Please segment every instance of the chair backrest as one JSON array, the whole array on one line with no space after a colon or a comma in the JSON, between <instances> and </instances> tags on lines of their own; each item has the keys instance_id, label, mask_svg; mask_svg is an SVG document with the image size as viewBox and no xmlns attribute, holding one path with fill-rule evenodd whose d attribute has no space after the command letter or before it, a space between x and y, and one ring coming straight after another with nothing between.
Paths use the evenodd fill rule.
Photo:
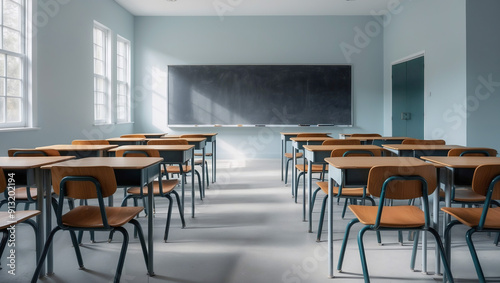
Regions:
<instances>
[{"instance_id":1,"label":"chair backrest","mask_svg":"<svg viewBox=\"0 0 500 283\"><path fill-rule=\"evenodd\" d=\"M372 133L356 133L349 135L352 137L381 137L381 135L380 134Z\"/></svg>"},{"instance_id":2,"label":"chair backrest","mask_svg":"<svg viewBox=\"0 0 500 283\"><path fill-rule=\"evenodd\" d=\"M124 134L126 135L122 135L119 137L124 138L145 138L147 137L143 134Z\"/></svg>"},{"instance_id":3,"label":"chair backrest","mask_svg":"<svg viewBox=\"0 0 500 283\"><path fill-rule=\"evenodd\" d=\"M370 169L367 184L367 191L373 196L378 197L382 197L386 199L411 199L421 197L425 194L430 195L436 189L437 183L437 177L436 168L430 164L423 164L425 165L407 166L375 166ZM424 187L421 180L400 180L401 175L403 177L416 177L425 180L427 186L426 188L427 192L424 191ZM385 195L382 195L382 190L385 183ZM392 177L397 180L385 182Z\"/></svg>"},{"instance_id":4,"label":"chair backrest","mask_svg":"<svg viewBox=\"0 0 500 283\"><path fill-rule=\"evenodd\" d=\"M494 149L490 148L455 148L448 151L448 156L496 156L498 152Z\"/></svg>"},{"instance_id":5,"label":"chair backrest","mask_svg":"<svg viewBox=\"0 0 500 283\"><path fill-rule=\"evenodd\" d=\"M60 156L60 154L57 150L51 149L19 149L15 148L13 149L9 149L8 152L8 156L13 157L22 157L20 156L26 157L47 156Z\"/></svg>"},{"instance_id":6,"label":"chair backrest","mask_svg":"<svg viewBox=\"0 0 500 283\"><path fill-rule=\"evenodd\" d=\"M350 149L346 148L348 149L336 149L332 150L330 157L345 157L364 156L368 157L373 156L381 156L382 154L382 149L365 149L359 150L361 149Z\"/></svg>"},{"instance_id":7,"label":"chair backrest","mask_svg":"<svg viewBox=\"0 0 500 283\"><path fill-rule=\"evenodd\" d=\"M184 139L153 139L155 140L150 140L148 141L148 145L188 145L188 141Z\"/></svg>"},{"instance_id":8,"label":"chair backrest","mask_svg":"<svg viewBox=\"0 0 500 283\"><path fill-rule=\"evenodd\" d=\"M7 184L3 169L1 167L0 169L0 193L3 193L5 190L7 186Z\"/></svg>"},{"instance_id":9,"label":"chair backrest","mask_svg":"<svg viewBox=\"0 0 500 283\"><path fill-rule=\"evenodd\" d=\"M473 191L479 194L486 196L490 185L492 181L495 177L500 176L500 165L481 165L476 168L474 172L472 183L472 187ZM493 190L491 199L495 199L496 200L500 199L500 182L495 184Z\"/></svg>"},{"instance_id":10,"label":"chair backrest","mask_svg":"<svg viewBox=\"0 0 500 283\"><path fill-rule=\"evenodd\" d=\"M118 157L160 157L159 151L157 150L131 150L117 149L115 152L115 156Z\"/></svg>"},{"instance_id":11,"label":"chair backrest","mask_svg":"<svg viewBox=\"0 0 500 283\"><path fill-rule=\"evenodd\" d=\"M181 140L183 138L205 138L207 137L201 134L185 134L180 136Z\"/></svg>"},{"instance_id":12,"label":"chair backrest","mask_svg":"<svg viewBox=\"0 0 500 283\"><path fill-rule=\"evenodd\" d=\"M328 139L330 140L326 140L321 144L324 145L359 145L361 144L360 140L352 139Z\"/></svg>"},{"instance_id":13,"label":"chair backrest","mask_svg":"<svg viewBox=\"0 0 500 283\"><path fill-rule=\"evenodd\" d=\"M58 166L56 165L51 168L52 182L54 191L56 194L60 194L60 184L64 177L91 177L98 181L101 187L102 197L107 197L113 195L117 189L117 185L113 168L104 166L82 167L76 167ZM64 190L65 192L64 196L76 199L91 199L98 198L96 187L91 181L66 181Z\"/></svg>"},{"instance_id":14,"label":"chair backrest","mask_svg":"<svg viewBox=\"0 0 500 283\"><path fill-rule=\"evenodd\" d=\"M329 137L328 134L322 133L300 133L296 135L298 136L296 137Z\"/></svg>"},{"instance_id":15,"label":"chair backrest","mask_svg":"<svg viewBox=\"0 0 500 283\"><path fill-rule=\"evenodd\" d=\"M402 141L402 144L406 144L421 145L445 145L445 141L443 140L429 140L411 139L406 139Z\"/></svg>"},{"instance_id":16,"label":"chair backrest","mask_svg":"<svg viewBox=\"0 0 500 283\"><path fill-rule=\"evenodd\" d=\"M109 142L106 140L73 140L71 144L74 145L109 145Z\"/></svg>"}]
</instances>

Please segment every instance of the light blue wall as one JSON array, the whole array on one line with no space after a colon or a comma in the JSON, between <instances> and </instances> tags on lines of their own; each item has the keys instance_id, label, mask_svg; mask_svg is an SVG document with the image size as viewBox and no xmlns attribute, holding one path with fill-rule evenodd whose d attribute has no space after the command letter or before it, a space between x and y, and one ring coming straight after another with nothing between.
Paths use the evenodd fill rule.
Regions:
<instances>
[{"instance_id":1,"label":"light blue wall","mask_svg":"<svg viewBox=\"0 0 500 283\"><path fill-rule=\"evenodd\" d=\"M9 148L16 147L32 147L60 143L70 143L72 139L85 138L99 138L112 137L132 131L133 124L114 125L105 127L97 127L93 125L93 23L95 19L112 30L112 46L115 50L116 33L134 42L134 18L131 14L111 0L67 0L65 1L39 1L35 40L37 57L36 67L37 83L34 87L37 92L36 103L33 107L37 110L35 126L39 129L25 131L5 132L0 132L0 155L6 155ZM112 66L116 66L115 59L113 55Z\"/></svg>"},{"instance_id":2,"label":"light blue wall","mask_svg":"<svg viewBox=\"0 0 500 283\"><path fill-rule=\"evenodd\" d=\"M386 27L384 31L384 131L386 135L392 135L391 114L391 65L395 62L416 54L425 53L425 103L424 134L426 139L445 139L448 144L466 145L466 128L467 121L465 117L461 117L459 113L464 112L467 92L466 73L466 39L465 0L427 0L411 1L405 0L397 10L386 18Z\"/></svg>"},{"instance_id":3,"label":"light blue wall","mask_svg":"<svg viewBox=\"0 0 500 283\"><path fill-rule=\"evenodd\" d=\"M219 17L136 17L135 22L135 64L136 103L134 132L152 132L165 131L172 134L191 132L218 132L218 153L220 158L228 159L237 158L280 158L280 132L313 131L331 132L335 137L342 132L383 132L383 75L382 70L383 38L381 26L376 19L370 16L343 16L293 17L282 16L280 17L226 17L221 20ZM171 128L166 127L167 92L166 77L168 65L179 64L352 64L353 76L353 86L354 128L325 127L315 128Z\"/></svg>"},{"instance_id":4,"label":"light blue wall","mask_svg":"<svg viewBox=\"0 0 500 283\"><path fill-rule=\"evenodd\" d=\"M467 144L471 146L485 146L494 148L500 151L500 132L499 130L500 122L500 37L497 30L500 25L500 19L497 12L500 11L500 1L490 0L473 1L469 0L467 2L467 113L468 117L467 122Z\"/></svg>"}]
</instances>

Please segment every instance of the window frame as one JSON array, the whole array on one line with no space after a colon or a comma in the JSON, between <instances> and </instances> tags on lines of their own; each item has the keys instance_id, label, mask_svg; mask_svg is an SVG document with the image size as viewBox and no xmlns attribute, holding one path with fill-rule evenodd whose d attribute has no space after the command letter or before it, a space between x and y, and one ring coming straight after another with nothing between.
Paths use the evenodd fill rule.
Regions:
<instances>
[{"instance_id":1,"label":"window frame","mask_svg":"<svg viewBox=\"0 0 500 283\"><path fill-rule=\"evenodd\" d=\"M115 106L116 114L116 123L128 123L132 122L132 112L131 85L131 41L122 36L117 35L116 44L116 108ZM124 80L120 80L119 77L120 72L119 61L120 57L123 57L125 61L125 66L122 68L125 69ZM125 110L125 118L119 117L119 108L124 106ZM120 43L124 45L124 49L125 54L119 54L119 45ZM120 105L120 96L125 96L125 106ZM125 90L125 94L120 94L120 85L124 85Z\"/></svg>"},{"instance_id":2,"label":"window frame","mask_svg":"<svg viewBox=\"0 0 500 283\"><path fill-rule=\"evenodd\" d=\"M94 124L96 125L111 124L111 119L112 102L111 95L111 30L104 25L94 20L93 31L93 40L92 44L93 48L93 78L94 112ZM102 54L104 58L101 60L104 64L103 69L104 74L102 75L96 73L96 63L95 65L96 59L96 29L101 31L103 34L103 50ZM103 105L105 112L103 117L97 117L97 109L98 105ZM97 90L96 85L97 85L96 80L98 79L102 79L104 84L102 92ZM97 95L98 91L102 93L104 97L103 103L98 104Z\"/></svg>"}]
</instances>

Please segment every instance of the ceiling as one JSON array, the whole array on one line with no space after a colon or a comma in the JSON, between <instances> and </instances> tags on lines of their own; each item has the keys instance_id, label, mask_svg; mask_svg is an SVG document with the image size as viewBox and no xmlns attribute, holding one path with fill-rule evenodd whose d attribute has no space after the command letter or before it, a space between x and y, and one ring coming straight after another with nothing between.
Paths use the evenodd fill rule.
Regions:
<instances>
[{"instance_id":1,"label":"ceiling","mask_svg":"<svg viewBox=\"0 0 500 283\"><path fill-rule=\"evenodd\" d=\"M290 15L294 16L301 15L367 15L378 14L383 10L389 10L387 6L400 1L388 0L114 0L120 5L136 16L237 16L276 15Z\"/></svg>"}]
</instances>

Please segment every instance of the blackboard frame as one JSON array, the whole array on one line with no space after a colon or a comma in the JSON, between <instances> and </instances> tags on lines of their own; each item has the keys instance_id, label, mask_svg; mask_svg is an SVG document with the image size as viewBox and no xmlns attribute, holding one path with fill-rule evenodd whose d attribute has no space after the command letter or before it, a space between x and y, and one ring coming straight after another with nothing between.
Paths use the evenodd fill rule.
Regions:
<instances>
[{"instance_id":1,"label":"blackboard frame","mask_svg":"<svg viewBox=\"0 0 500 283\"><path fill-rule=\"evenodd\" d=\"M289 127L298 126L345 126L349 127L353 125L353 101L352 64L318 64L292 65L168 65L168 127L211 127L215 126L230 127L283 126ZM213 117L209 117L196 121L184 121L178 118L173 118L174 113L179 112L186 116L193 113L204 112L199 108L211 104L218 105L221 101L218 96L230 92L229 99L237 101L230 106L218 107L224 111L235 110L230 116L239 116L248 105L252 106L248 99L259 101L259 110L268 112L275 111L274 116L279 117L261 121L259 114L253 114L257 120L248 122L248 120L214 121L206 122ZM297 81L297 86L290 86L300 89L299 94L293 94L291 98L287 96L285 101L305 108L304 97L308 97L308 101L320 101L312 109L321 108L316 111L308 110L307 115L314 116L304 120L299 116L291 123L283 123L290 121L282 118L276 109L275 104L283 102L283 97L276 94L281 90L275 85L285 84L287 88ZM253 93L250 97L245 91L245 83L252 89L264 85L263 97L254 98L260 94ZM330 120L337 117L329 116L323 120L324 114L341 116L340 120ZM269 78L270 82L262 83L261 75ZM198 98L193 99L200 105L196 106L191 101L194 93ZM260 106L270 104L272 108L261 110ZM221 113L211 108L213 112L206 110L206 115L210 115L214 112ZM268 98L270 103L260 103ZM306 95L301 95L307 87ZM309 89L319 89L316 93ZM314 87L310 87L311 83L315 83ZM239 95L232 95L235 91ZM286 94L290 95L288 88ZM283 106L285 113L287 108ZM314 120L316 116L321 117ZM284 77L284 82L280 81Z\"/></svg>"}]
</instances>

